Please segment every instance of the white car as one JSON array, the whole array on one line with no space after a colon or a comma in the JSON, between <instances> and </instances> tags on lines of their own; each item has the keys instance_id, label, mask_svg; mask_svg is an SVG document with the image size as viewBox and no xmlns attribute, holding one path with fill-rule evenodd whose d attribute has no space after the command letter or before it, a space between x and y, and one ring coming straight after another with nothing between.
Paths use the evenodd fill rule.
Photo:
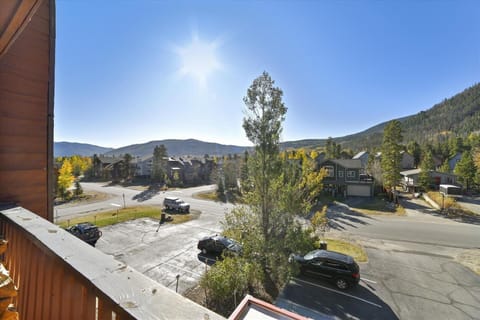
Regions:
<instances>
[{"instance_id":1,"label":"white car","mask_svg":"<svg viewBox=\"0 0 480 320\"><path fill-rule=\"evenodd\" d=\"M188 213L190 208L190 205L179 198L177 197L166 197L163 203L167 211L168 210L175 210L175 211Z\"/></svg>"}]
</instances>

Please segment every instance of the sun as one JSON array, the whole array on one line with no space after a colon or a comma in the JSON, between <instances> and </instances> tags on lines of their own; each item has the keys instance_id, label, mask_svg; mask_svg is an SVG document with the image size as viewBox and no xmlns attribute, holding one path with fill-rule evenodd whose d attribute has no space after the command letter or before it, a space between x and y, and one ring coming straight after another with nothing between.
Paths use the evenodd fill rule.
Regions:
<instances>
[{"instance_id":1,"label":"sun","mask_svg":"<svg viewBox=\"0 0 480 320\"><path fill-rule=\"evenodd\" d=\"M189 76L196 80L200 87L206 87L208 78L215 71L222 69L222 65L217 57L217 50L219 45L218 41L209 42L201 41L197 35L194 35L192 41L188 45L181 47L176 47L175 50L181 60L181 66L178 72L181 76Z\"/></svg>"}]
</instances>

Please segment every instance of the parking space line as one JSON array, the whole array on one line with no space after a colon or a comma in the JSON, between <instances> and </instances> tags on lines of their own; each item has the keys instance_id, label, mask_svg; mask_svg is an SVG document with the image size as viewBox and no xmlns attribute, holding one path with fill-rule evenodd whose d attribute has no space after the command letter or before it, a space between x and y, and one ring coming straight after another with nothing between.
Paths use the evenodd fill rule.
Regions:
<instances>
[{"instance_id":1,"label":"parking space line","mask_svg":"<svg viewBox=\"0 0 480 320\"><path fill-rule=\"evenodd\" d=\"M383 307L379 305L372 302L346 293L336 290L326 287L310 282L296 278L292 278L296 281L311 285L327 290L333 292L344 295L349 297L369 304L379 308L381 308Z\"/></svg>"},{"instance_id":2,"label":"parking space line","mask_svg":"<svg viewBox=\"0 0 480 320\"><path fill-rule=\"evenodd\" d=\"M371 280L367 279L362 277L360 280L371 283L375 284L378 282Z\"/></svg>"}]
</instances>

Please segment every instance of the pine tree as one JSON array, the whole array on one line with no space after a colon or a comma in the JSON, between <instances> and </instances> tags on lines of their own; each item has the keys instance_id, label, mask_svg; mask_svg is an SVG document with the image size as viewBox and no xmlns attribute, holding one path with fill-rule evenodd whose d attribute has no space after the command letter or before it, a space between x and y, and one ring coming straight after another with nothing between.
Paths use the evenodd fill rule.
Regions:
<instances>
[{"instance_id":1,"label":"pine tree","mask_svg":"<svg viewBox=\"0 0 480 320\"><path fill-rule=\"evenodd\" d=\"M384 187L388 192L392 193L394 189L398 184L400 180L401 156L400 152L402 149L401 143L403 138L401 125L398 120L393 120L387 124L384 130L384 134L382 146L381 165L383 173L383 181Z\"/></svg>"},{"instance_id":2,"label":"pine tree","mask_svg":"<svg viewBox=\"0 0 480 320\"><path fill-rule=\"evenodd\" d=\"M432 179L430 173L434 168L434 163L433 158L431 153L428 149L424 155L422 161L420 165L421 170L419 176L419 183L421 187L425 190L429 189L432 183Z\"/></svg>"},{"instance_id":3,"label":"pine tree","mask_svg":"<svg viewBox=\"0 0 480 320\"><path fill-rule=\"evenodd\" d=\"M455 165L454 173L459 176L459 181L465 186L467 190L470 188L470 185L474 180L477 169L474 162L471 152L467 151L462 154L461 160Z\"/></svg>"},{"instance_id":4,"label":"pine tree","mask_svg":"<svg viewBox=\"0 0 480 320\"><path fill-rule=\"evenodd\" d=\"M166 165L167 151L166 147L162 144L163 145L157 146L154 149L152 164L152 168L151 177L152 181L157 182L163 183L165 182L166 172Z\"/></svg>"}]
</instances>

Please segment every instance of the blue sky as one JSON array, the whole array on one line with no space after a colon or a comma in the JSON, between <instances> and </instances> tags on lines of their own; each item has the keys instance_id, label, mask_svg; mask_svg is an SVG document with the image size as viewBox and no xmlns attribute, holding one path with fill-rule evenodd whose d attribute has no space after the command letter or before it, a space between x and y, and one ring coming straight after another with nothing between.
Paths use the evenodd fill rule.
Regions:
<instances>
[{"instance_id":1,"label":"blue sky","mask_svg":"<svg viewBox=\"0 0 480 320\"><path fill-rule=\"evenodd\" d=\"M337 137L358 132L384 121L412 114L418 113L480 81L480 1L234 1L119 1L57 0L56 26L55 141L83 142L108 147L117 147L163 139L195 139L226 144L250 145L242 127L244 105L243 98L254 78L267 71L283 91L288 110L282 136L283 141L316 138Z\"/></svg>"}]
</instances>

